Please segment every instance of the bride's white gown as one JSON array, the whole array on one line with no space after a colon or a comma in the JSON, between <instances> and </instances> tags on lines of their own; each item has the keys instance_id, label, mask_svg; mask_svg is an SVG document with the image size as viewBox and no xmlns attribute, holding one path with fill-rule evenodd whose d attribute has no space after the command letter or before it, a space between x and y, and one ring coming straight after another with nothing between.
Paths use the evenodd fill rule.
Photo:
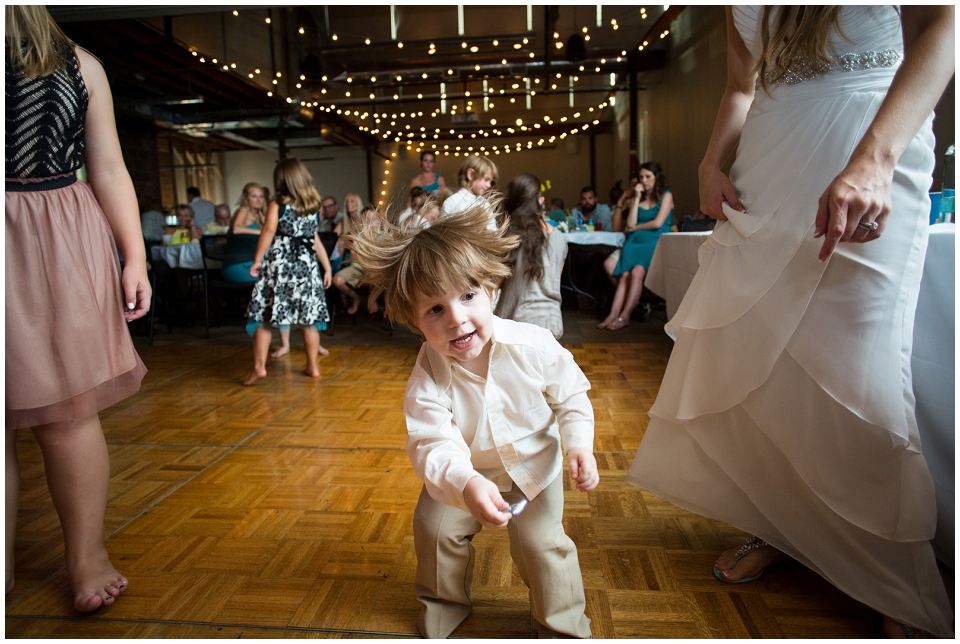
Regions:
<instances>
[{"instance_id":1,"label":"bride's white gown","mask_svg":"<svg viewBox=\"0 0 960 644\"><path fill-rule=\"evenodd\" d=\"M929 542L935 531L934 487L923 457L915 420L910 365L913 319L927 238L931 176L934 164L930 118L899 160L894 179L891 214L881 239L864 244L842 244L825 264L817 259L822 240L813 237L818 198L843 167L877 111L898 66L832 72L794 85L770 85L770 96L759 88L746 120L730 177L748 213L724 209L730 220L719 225L700 251L700 270L667 330L677 340L646 433L626 480L677 505L756 534L814 570L854 598L893 618L943 636L952 635L952 613ZM899 15L891 6L847 7L841 23L848 40L835 35L827 46L831 56L903 49ZM760 56L759 7L734 7L735 24L752 54Z\"/></svg>"}]
</instances>

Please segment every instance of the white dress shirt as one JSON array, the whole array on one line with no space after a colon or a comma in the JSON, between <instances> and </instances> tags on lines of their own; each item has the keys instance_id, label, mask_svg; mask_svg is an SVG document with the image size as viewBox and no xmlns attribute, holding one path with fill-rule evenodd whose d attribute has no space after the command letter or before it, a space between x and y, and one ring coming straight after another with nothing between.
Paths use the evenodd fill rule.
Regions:
<instances>
[{"instance_id":1,"label":"white dress shirt","mask_svg":"<svg viewBox=\"0 0 960 644\"><path fill-rule=\"evenodd\" d=\"M453 214L465 211L473 207L482 207L488 214L490 219L487 227L492 230L497 230L496 220L496 216L489 202L483 196L474 194L465 188L461 188L460 190L446 199L442 205L442 214Z\"/></svg>"},{"instance_id":2,"label":"white dress shirt","mask_svg":"<svg viewBox=\"0 0 960 644\"><path fill-rule=\"evenodd\" d=\"M467 511L463 498L463 488L472 477L480 475L496 483L501 491L508 491L514 482L531 501L556 478L562 469L561 438L565 452L577 447L592 450L594 433L594 412L586 392L591 386L570 352L561 346L547 329L494 316L488 374L486 380L467 371L455 359L440 355L424 342L407 386L404 407L408 430L407 453L432 499Z\"/></svg>"}]
</instances>

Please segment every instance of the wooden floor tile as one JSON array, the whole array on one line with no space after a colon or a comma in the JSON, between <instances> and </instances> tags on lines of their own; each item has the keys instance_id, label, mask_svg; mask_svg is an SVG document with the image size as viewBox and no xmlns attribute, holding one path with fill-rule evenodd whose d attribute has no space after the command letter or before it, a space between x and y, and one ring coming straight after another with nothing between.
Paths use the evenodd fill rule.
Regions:
<instances>
[{"instance_id":1,"label":"wooden floor tile","mask_svg":"<svg viewBox=\"0 0 960 644\"><path fill-rule=\"evenodd\" d=\"M6 635L18 638L418 638L412 517L422 485L405 453L406 432L402 408L406 380L420 350L417 337L406 333L395 346L330 346L331 354L321 360L321 379L301 375L303 356L297 353L268 363L268 376L249 388L240 386L252 367L249 345L186 344L140 348L149 370L140 392L101 414L112 461L105 546L131 585L117 603L82 618L72 611L58 520L47 491L39 448L29 432L21 432L18 444L23 478L16 557L16 586L7 596ZM736 529L683 510L626 483L625 477L644 432L667 360L663 341L567 345L589 378L596 419L595 449L602 482L594 492L584 494L564 479L565 531L576 542L594 638L698 638L871 637L879 631L879 617L797 563L775 566L758 582L735 587L715 580L710 571L719 551L739 545L745 535ZM527 590L511 558L508 531L483 529L472 541L476 552L472 613L452 635L467 638L529 638L535 636Z\"/></svg>"}]
</instances>

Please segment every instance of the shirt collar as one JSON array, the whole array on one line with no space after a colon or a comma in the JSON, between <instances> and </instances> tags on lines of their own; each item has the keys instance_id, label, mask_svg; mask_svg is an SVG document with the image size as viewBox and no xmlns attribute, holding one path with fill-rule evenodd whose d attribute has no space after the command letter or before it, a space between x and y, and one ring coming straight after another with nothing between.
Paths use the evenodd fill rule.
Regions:
<instances>
[{"instance_id":1,"label":"shirt collar","mask_svg":"<svg viewBox=\"0 0 960 644\"><path fill-rule=\"evenodd\" d=\"M499 344L511 345L516 344L526 344L530 341L522 332L520 327L514 322L502 319L494 314L490 341L491 345L490 354L492 360ZM425 343L425 349L437 386L444 391L450 387L452 375L452 370L457 361L451 357L439 354Z\"/></svg>"}]
</instances>

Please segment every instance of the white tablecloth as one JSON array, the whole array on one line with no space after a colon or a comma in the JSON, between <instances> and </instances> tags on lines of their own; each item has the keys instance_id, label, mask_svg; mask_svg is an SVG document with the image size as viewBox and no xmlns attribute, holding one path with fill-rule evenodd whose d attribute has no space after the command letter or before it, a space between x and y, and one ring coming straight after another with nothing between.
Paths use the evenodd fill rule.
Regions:
<instances>
[{"instance_id":1,"label":"white tablecloth","mask_svg":"<svg viewBox=\"0 0 960 644\"><path fill-rule=\"evenodd\" d=\"M162 259L166 264L172 268L181 268L195 270L201 270L204 268L200 244L198 241L181 244L166 246L154 246L152 249L152 257L154 261Z\"/></svg>"},{"instance_id":2,"label":"white tablecloth","mask_svg":"<svg viewBox=\"0 0 960 644\"><path fill-rule=\"evenodd\" d=\"M699 266L698 250L712 232L702 232L663 233L658 240L644 284L651 291L665 299L667 320L672 318L691 283Z\"/></svg>"},{"instance_id":3,"label":"white tablecloth","mask_svg":"<svg viewBox=\"0 0 960 644\"><path fill-rule=\"evenodd\" d=\"M603 245L621 248L625 239L624 233L597 231L599 232L577 232L561 233L568 244L587 245Z\"/></svg>"},{"instance_id":4,"label":"white tablecloth","mask_svg":"<svg viewBox=\"0 0 960 644\"><path fill-rule=\"evenodd\" d=\"M933 543L938 559L954 568L955 536L955 263L955 224L936 224L931 227L916 315L912 359L914 392L916 397L916 412L923 451L936 487L938 516L937 533Z\"/></svg>"}]
</instances>

